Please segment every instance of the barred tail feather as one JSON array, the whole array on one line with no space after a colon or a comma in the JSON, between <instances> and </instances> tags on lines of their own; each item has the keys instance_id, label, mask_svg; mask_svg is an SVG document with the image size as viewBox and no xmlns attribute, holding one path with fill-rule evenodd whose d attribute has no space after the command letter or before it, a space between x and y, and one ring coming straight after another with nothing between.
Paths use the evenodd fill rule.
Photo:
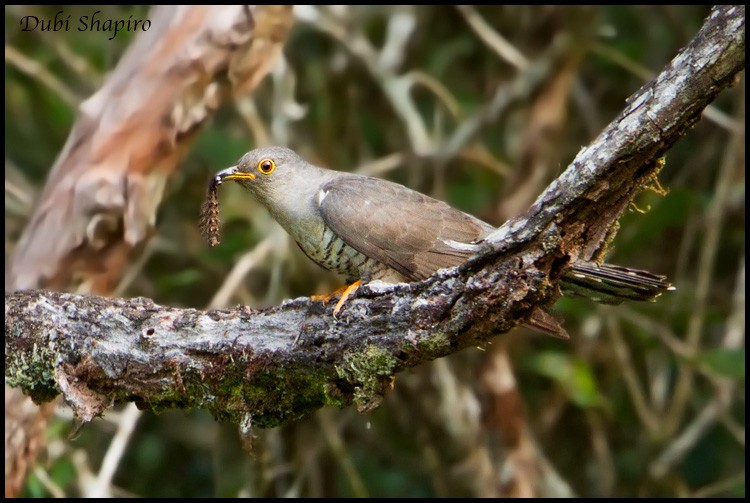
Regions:
<instances>
[{"instance_id":1,"label":"barred tail feather","mask_svg":"<svg viewBox=\"0 0 750 503\"><path fill-rule=\"evenodd\" d=\"M608 304L618 304L625 300L652 301L665 291L676 289L667 280L665 276L654 274L646 271L608 264L599 265L595 263L581 261L574 264L571 269L561 279L561 288L565 294L581 296L586 297L598 302Z\"/></svg>"}]
</instances>

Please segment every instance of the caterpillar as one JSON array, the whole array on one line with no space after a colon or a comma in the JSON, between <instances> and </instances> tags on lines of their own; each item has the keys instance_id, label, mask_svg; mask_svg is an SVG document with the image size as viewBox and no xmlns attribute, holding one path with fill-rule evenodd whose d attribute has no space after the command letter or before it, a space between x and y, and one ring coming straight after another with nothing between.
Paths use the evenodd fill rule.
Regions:
<instances>
[{"instance_id":1,"label":"caterpillar","mask_svg":"<svg viewBox=\"0 0 750 503\"><path fill-rule=\"evenodd\" d=\"M199 226L202 235L210 247L216 247L220 242L220 226L219 213L218 186L221 182L220 176L214 176L209 181L206 200L201 206Z\"/></svg>"}]
</instances>

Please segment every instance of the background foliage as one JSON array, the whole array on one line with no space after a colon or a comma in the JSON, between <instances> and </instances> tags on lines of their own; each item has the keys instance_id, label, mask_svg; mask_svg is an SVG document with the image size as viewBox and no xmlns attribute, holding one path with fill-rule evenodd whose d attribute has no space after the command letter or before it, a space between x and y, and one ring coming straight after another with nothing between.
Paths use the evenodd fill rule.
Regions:
<instances>
[{"instance_id":1,"label":"background foliage","mask_svg":"<svg viewBox=\"0 0 750 503\"><path fill-rule=\"evenodd\" d=\"M521 329L498 336L490 347L468 350L398 376L393 390L374 413L327 409L287 427L257 432L241 441L235 425L217 424L203 411L172 411L156 416L126 408L110 413L69 441L70 413L62 407L48 434L48 452L27 482L26 495L85 494L115 443L125 448L112 480L113 493L152 496L476 496L500 494L521 476L531 480L539 494L597 496L744 495L744 212L744 79L720 96L703 118L669 153L660 180L668 195L644 192L624 218L608 260L669 275L678 291L651 304L604 308L583 300L562 299L555 308L573 339L558 342ZM624 106L625 99L660 70L695 35L708 11L708 7L433 7L361 6L334 8L296 7L297 21L281 61L253 96L238 98L233 107L224 107L202 133L169 186L159 213L156 234L113 295L150 297L160 304L201 308L245 304L268 307L286 298L328 292L340 284L339 279L313 265L240 187L221 188L223 243L209 250L198 235L197 218L208 176L259 144L287 144L320 166L380 175L432 194L497 225L521 211ZM77 104L97 89L135 34L122 32L113 40L96 31L20 32L18 20L26 14L53 17L58 7L6 7L5 127L6 157L6 262L75 117ZM543 85L516 99L449 158L438 155L457 129L483 114L496 92L526 78L530 63L551 60ZM514 376L522 404L489 414L494 398L484 385L497 361L510 364L504 373ZM519 421L534 469L519 468L502 421ZM147 17L147 7L102 7L104 18ZM91 15L91 7L65 7L66 15ZM500 33L511 49L497 43ZM248 456L241 444L253 443Z\"/></svg>"}]
</instances>

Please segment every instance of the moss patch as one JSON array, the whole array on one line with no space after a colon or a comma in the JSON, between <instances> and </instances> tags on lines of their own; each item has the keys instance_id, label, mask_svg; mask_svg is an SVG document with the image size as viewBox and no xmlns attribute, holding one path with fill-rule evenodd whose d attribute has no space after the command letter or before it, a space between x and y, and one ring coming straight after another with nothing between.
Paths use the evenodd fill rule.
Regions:
<instances>
[{"instance_id":1,"label":"moss patch","mask_svg":"<svg viewBox=\"0 0 750 503\"><path fill-rule=\"evenodd\" d=\"M368 412L379 406L386 390L392 387L394 373L398 364L398 359L388 352L374 345L367 345L363 351L350 352L344 356L344 364L336 368L338 376L354 386L353 400L360 412Z\"/></svg>"}]
</instances>

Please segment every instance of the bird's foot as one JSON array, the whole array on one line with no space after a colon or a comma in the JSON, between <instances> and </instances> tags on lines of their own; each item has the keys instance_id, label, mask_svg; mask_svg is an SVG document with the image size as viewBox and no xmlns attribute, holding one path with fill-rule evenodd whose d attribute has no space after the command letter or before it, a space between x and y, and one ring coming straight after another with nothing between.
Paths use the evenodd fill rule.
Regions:
<instances>
[{"instance_id":1,"label":"bird's foot","mask_svg":"<svg viewBox=\"0 0 750 503\"><path fill-rule=\"evenodd\" d=\"M310 296L311 301L316 302L328 303L334 298L344 293L349 286L344 286L339 288L338 288L332 292L327 294L316 294Z\"/></svg>"},{"instance_id":2,"label":"bird's foot","mask_svg":"<svg viewBox=\"0 0 750 503\"><path fill-rule=\"evenodd\" d=\"M361 280L358 280L350 285L339 288L330 294L313 295L309 298L313 301L326 303L339 294L341 296L334 307L333 314L334 318L336 317L343 307L346 301L357 289L361 284Z\"/></svg>"},{"instance_id":3,"label":"bird's foot","mask_svg":"<svg viewBox=\"0 0 750 503\"><path fill-rule=\"evenodd\" d=\"M333 310L333 317L335 318L342 308L347 299L354 293L361 284L361 280L358 280L353 283L345 288L342 293L340 298L336 304Z\"/></svg>"}]
</instances>

